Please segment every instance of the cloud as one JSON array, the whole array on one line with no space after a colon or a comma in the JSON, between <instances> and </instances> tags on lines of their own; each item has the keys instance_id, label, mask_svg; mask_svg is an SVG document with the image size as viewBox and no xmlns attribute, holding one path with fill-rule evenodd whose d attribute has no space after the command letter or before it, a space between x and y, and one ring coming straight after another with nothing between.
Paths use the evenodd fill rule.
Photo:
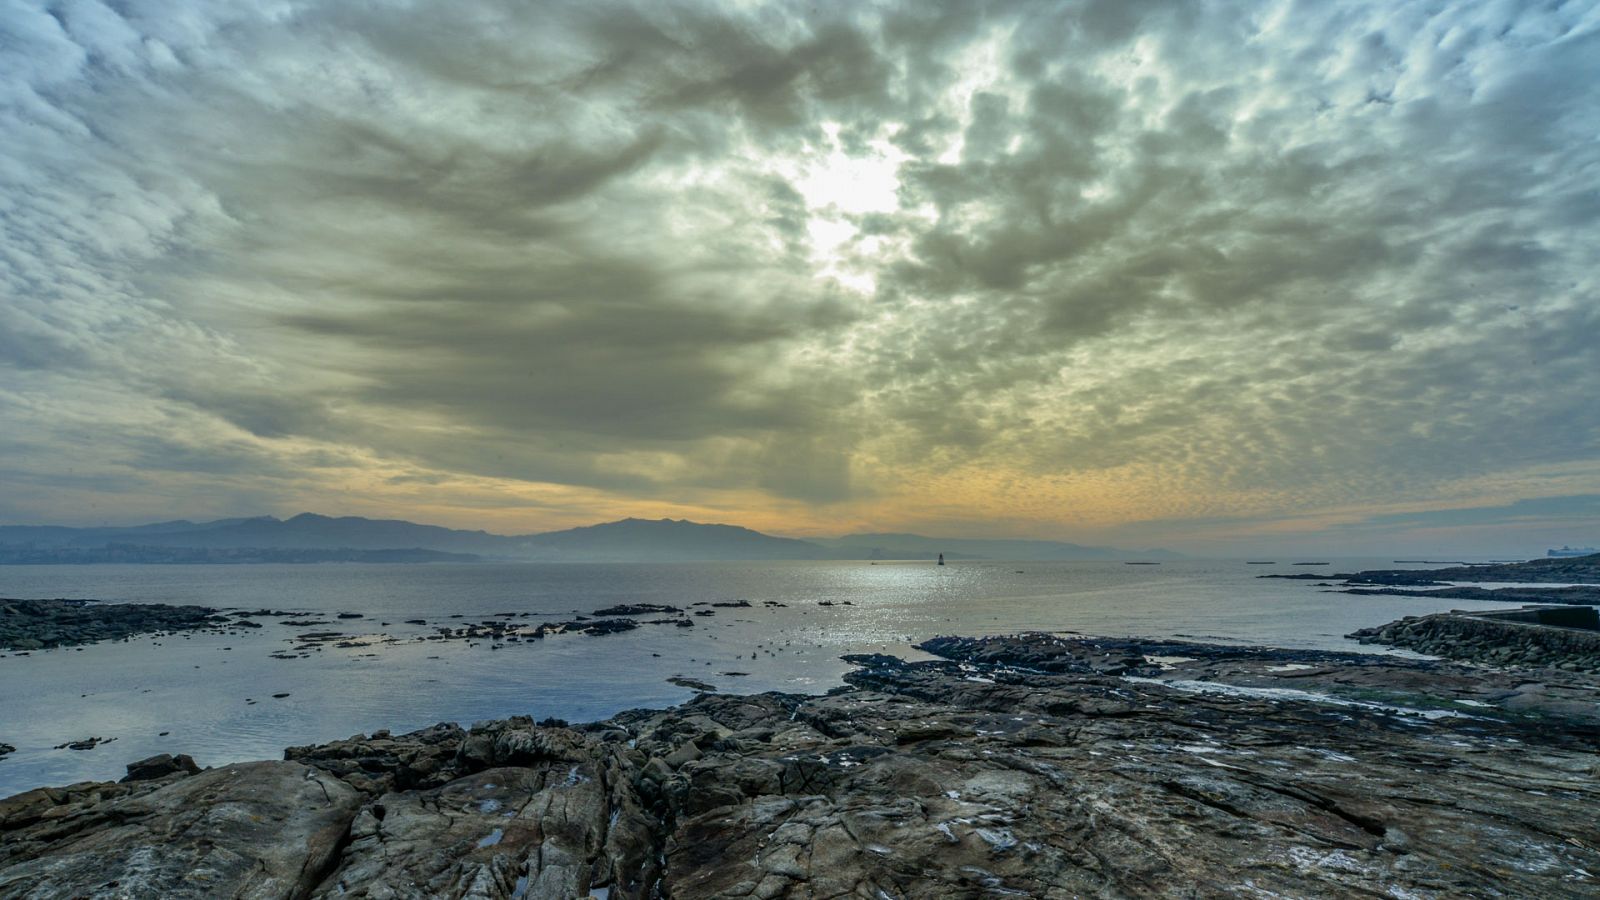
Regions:
<instances>
[{"instance_id":1,"label":"cloud","mask_svg":"<svg viewBox=\"0 0 1600 900\"><path fill-rule=\"evenodd\" d=\"M537 528L554 508L717 510L735 520L815 530L843 520L884 528L942 519L1069 538L1116 526L1183 538L1183 523L1397 502L1489 505L1552 490L1536 473L1593 459L1600 436L1600 316L1595 74L1600 14L1589 4L1174 3L802 4L511 4L484 0L447 6L20 3L0 15L0 427L30 436L7 456L14 478L53 479L61 446L128 512L249 496L274 507L333 485L372 509L474 507L488 484L527 500ZM45 491L0 512L28 519L73 519ZM934 505L928 484L952 485Z\"/></svg>"},{"instance_id":2,"label":"cloud","mask_svg":"<svg viewBox=\"0 0 1600 900\"><path fill-rule=\"evenodd\" d=\"M1411 527L1501 526L1532 522L1544 524L1559 522L1580 525L1600 518L1600 494L1557 496L1518 500L1508 504L1454 509L1428 510L1372 516L1354 526L1363 528L1396 529Z\"/></svg>"}]
</instances>

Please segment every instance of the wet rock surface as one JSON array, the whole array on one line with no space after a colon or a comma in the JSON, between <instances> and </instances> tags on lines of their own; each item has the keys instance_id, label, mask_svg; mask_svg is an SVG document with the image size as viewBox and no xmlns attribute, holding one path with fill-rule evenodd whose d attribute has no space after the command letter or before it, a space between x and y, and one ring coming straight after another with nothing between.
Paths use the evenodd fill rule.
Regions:
<instances>
[{"instance_id":1,"label":"wet rock surface","mask_svg":"<svg viewBox=\"0 0 1600 900\"><path fill-rule=\"evenodd\" d=\"M712 693L717 691L716 686L700 680L684 676L672 676L664 680L669 683L699 692Z\"/></svg>"},{"instance_id":2,"label":"wet rock surface","mask_svg":"<svg viewBox=\"0 0 1600 900\"><path fill-rule=\"evenodd\" d=\"M91 750L98 746L116 741L115 737L108 738L97 736L92 736L88 738L70 741L55 745L53 749L60 750L73 750L78 751Z\"/></svg>"},{"instance_id":3,"label":"wet rock surface","mask_svg":"<svg viewBox=\"0 0 1600 900\"><path fill-rule=\"evenodd\" d=\"M631 604L620 604L600 609L594 610L591 615L599 617L612 616L633 616L676 613L683 612L679 607L668 605L644 603L633 603Z\"/></svg>"},{"instance_id":4,"label":"wet rock surface","mask_svg":"<svg viewBox=\"0 0 1600 900\"><path fill-rule=\"evenodd\" d=\"M216 616L217 610L205 607L158 604L102 604L87 600L49 599L40 600L0 599L0 648L24 651L83 644L154 632L174 632L208 628L221 628L232 624Z\"/></svg>"},{"instance_id":5,"label":"wet rock surface","mask_svg":"<svg viewBox=\"0 0 1600 900\"><path fill-rule=\"evenodd\" d=\"M1347 636L1363 643L1375 643L1401 647L1423 653L1514 669L1552 668L1600 674L1600 631L1557 627L1500 619L1493 617L1452 612L1426 616L1410 617L1378 627L1359 630Z\"/></svg>"},{"instance_id":6,"label":"wet rock surface","mask_svg":"<svg viewBox=\"0 0 1600 900\"><path fill-rule=\"evenodd\" d=\"M1436 661L1183 643L1035 635L927 641L934 662L859 655L846 686L825 696L708 694L666 711L639 710L580 727L521 718L393 735L384 732L286 752L292 761L166 775L151 781L32 791L0 802L0 896L66 897L131 883L165 896L582 897L601 891L611 898L1323 896L1593 896L1599 890L1600 681L1572 672L1513 673ZM159 835L176 842L171 856L147 852ZM302 863L290 873L282 849L293 845ZM208 894L194 888L193 872L206 872Z\"/></svg>"}]
</instances>

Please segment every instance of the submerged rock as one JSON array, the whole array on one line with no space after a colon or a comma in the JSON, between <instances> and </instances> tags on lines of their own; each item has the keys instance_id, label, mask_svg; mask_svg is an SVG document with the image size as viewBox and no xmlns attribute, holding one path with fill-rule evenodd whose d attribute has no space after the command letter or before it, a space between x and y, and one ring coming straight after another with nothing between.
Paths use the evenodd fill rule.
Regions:
<instances>
[{"instance_id":1,"label":"submerged rock","mask_svg":"<svg viewBox=\"0 0 1600 900\"><path fill-rule=\"evenodd\" d=\"M599 617L616 616L637 616L641 615L682 612L679 607L668 605L644 603L637 603L633 604L621 604L592 611L593 616Z\"/></svg>"},{"instance_id":2,"label":"submerged rock","mask_svg":"<svg viewBox=\"0 0 1600 900\"><path fill-rule=\"evenodd\" d=\"M116 737L108 738L95 736L84 739L66 742L54 746L53 749L59 750L64 749L79 751L91 750L100 745L116 741Z\"/></svg>"}]
</instances>

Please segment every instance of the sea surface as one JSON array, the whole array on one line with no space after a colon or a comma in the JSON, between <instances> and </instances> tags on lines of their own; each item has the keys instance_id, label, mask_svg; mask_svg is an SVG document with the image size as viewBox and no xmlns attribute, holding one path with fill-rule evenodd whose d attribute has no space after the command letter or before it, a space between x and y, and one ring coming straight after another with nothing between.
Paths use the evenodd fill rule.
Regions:
<instances>
[{"instance_id":1,"label":"sea surface","mask_svg":"<svg viewBox=\"0 0 1600 900\"><path fill-rule=\"evenodd\" d=\"M119 778L128 762L161 752L190 753L202 766L280 757L285 746L326 741L386 728L399 733L447 720L461 723L520 714L588 722L633 707L664 707L690 698L693 692L664 680L685 675L737 694L773 690L821 693L842 683L843 653L884 652L919 658L912 645L933 635L1056 631L1377 652L1342 638L1345 633L1407 615L1504 604L1332 593L1312 582L1257 578L1270 572L1337 572L1402 567L1380 559L1337 559L1316 568L1204 560L1133 566L1114 562L802 562L639 564L526 564L135 566L0 566L0 598L76 598L318 612L332 624L307 630L261 616L262 628L221 635L146 636L76 648L0 654L0 741L18 749L0 761L0 797L40 785ZM752 608L717 608L689 629L657 624L609 636L563 635L522 643L420 641L440 625L460 626L504 613L531 614L523 623L565 620L616 603L694 604L748 600ZM271 659L304 631L336 630L373 639L351 649L327 648L302 659ZM91 737L116 738L91 750L54 749L55 745ZM360 612L362 619L332 619L337 612Z\"/></svg>"}]
</instances>

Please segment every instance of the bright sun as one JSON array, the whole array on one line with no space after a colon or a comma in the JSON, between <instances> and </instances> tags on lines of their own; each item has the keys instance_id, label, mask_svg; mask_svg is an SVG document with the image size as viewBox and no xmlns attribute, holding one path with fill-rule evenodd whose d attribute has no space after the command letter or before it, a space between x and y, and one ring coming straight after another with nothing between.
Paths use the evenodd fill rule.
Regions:
<instances>
[{"instance_id":1,"label":"bright sun","mask_svg":"<svg viewBox=\"0 0 1600 900\"><path fill-rule=\"evenodd\" d=\"M827 140L823 147L808 146L805 154L787 161L784 173L806 202L813 261L817 266L819 274L863 293L871 293L877 284L869 261L879 247L876 237L860 237L859 217L867 214L895 212L898 208L899 168L907 156L885 140L870 141L864 151L851 155L842 148L837 123L823 125Z\"/></svg>"}]
</instances>

